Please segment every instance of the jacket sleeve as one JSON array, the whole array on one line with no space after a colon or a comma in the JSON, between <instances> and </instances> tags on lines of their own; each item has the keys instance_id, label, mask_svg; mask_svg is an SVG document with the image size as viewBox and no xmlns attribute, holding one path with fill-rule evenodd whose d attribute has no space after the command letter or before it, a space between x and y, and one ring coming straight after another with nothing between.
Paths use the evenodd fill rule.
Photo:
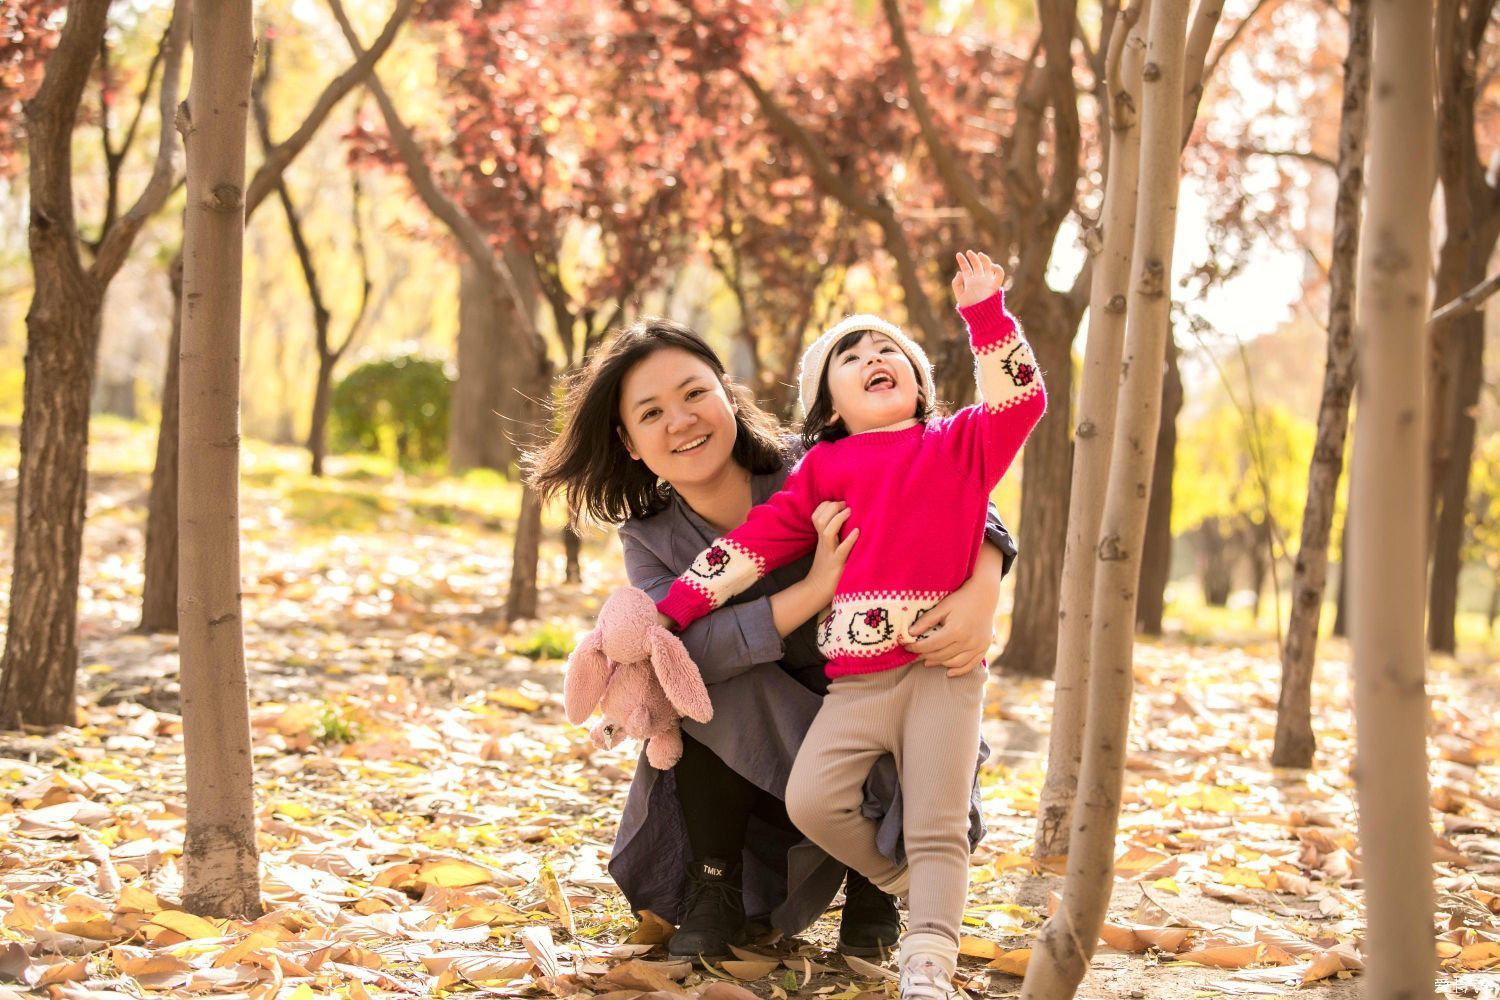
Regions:
<instances>
[{"instance_id":1,"label":"jacket sleeve","mask_svg":"<svg viewBox=\"0 0 1500 1000\"><path fill-rule=\"evenodd\" d=\"M988 492L1004 475L1046 409L1047 398L1044 383L1033 352L1014 317L1006 310L1002 292L959 310L966 323L975 359L980 402L959 411L943 423L943 435L956 460L973 471Z\"/></svg>"},{"instance_id":2,"label":"jacket sleeve","mask_svg":"<svg viewBox=\"0 0 1500 1000\"><path fill-rule=\"evenodd\" d=\"M721 608L702 618L678 634L708 686L721 682L745 672L756 664L777 662L784 656L784 643L775 626L769 598L761 598ZM642 589L657 601L665 597L676 575L666 563L632 532L623 529L620 533L627 576L632 586Z\"/></svg>"},{"instance_id":3,"label":"jacket sleeve","mask_svg":"<svg viewBox=\"0 0 1500 1000\"><path fill-rule=\"evenodd\" d=\"M1018 554L1018 546L1012 534L1004 523L994 502L990 501L987 506L985 525L985 541L997 548L1002 553L1002 578L1008 575Z\"/></svg>"},{"instance_id":4,"label":"jacket sleeve","mask_svg":"<svg viewBox=\"0 0 1500 1000\"><path fill-rule=\"evenodd\" d=\"M715 541L695 558L687 571L677 577L656 607L683 629L748 588L768 572L803 557L815 549L817 537L811 518L819 499L813 470L819 450L813 449L791 473L780 491L752 510L741 525Z\"/></svg>"}]
</instances>

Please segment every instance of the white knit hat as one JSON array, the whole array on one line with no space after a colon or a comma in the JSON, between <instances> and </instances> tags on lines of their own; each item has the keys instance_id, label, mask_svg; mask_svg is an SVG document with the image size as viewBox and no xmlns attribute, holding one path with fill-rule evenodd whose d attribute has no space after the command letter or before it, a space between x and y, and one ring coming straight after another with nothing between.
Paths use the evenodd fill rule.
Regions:
<instances>
[{"instance_id":1,"label":"white knit hat","mask_svg":"<svg viewBox=\"0 0 1500 1000\"><path fill-rule=\"evenodd\" d=\"M847 334L858 331L868 331L883 334L900 346L912 363L922 386L929 409L936 405L937 399L932 366L922 347L895 325L874 315L862 314L847 317L820 335L802 354L798 375L799 398L802 414L806 415L815 401L829 354L835 344Z\"/></svg>"}]
</instances>

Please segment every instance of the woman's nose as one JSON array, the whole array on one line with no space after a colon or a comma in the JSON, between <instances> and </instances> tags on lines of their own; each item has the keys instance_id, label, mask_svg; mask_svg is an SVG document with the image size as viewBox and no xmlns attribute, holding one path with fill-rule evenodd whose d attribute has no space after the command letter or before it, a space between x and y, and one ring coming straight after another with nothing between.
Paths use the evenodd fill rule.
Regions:
<instances>
[{"instance_id":1,"label":"woman's nose","mask_svg":"<svg viewBox=\"0 0 1500 1000\"><path fill-rule=\"evenodd\" d=\"M697 417L691 410L681 409L670 411L668 418L668 429L674 431L689 426Z\"/></svg>"}]
</instances>

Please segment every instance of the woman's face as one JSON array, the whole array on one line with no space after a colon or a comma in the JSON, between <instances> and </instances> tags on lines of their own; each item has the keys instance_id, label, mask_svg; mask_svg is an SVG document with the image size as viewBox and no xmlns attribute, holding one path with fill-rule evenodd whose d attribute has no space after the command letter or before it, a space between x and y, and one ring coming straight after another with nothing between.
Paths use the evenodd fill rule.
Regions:
<instances>
[{"instance_id":1,"label":"woman's face","mask_svg":"<svg viewBox=\"0 0 1500 1000\"><path fill-rule=\"evenodd\" d=\"M678 489L712 479L722 474L731 457L737 431L733 404L719 375L701 358L675 347L653 352L630 369L621 382L620 405L621 436L631 457L643 461L649 470Z\"/></svg>"}]
</instances>

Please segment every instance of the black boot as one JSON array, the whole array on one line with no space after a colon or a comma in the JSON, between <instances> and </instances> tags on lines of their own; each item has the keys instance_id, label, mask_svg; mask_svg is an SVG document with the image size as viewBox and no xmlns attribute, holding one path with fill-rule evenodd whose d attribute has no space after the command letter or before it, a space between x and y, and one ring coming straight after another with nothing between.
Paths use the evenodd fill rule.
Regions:
<instances>
[{"instance_id":1,"label":"black boot","mask_svg":"<svg viewBox=\"0 0 1500 1000\"><path fill-rule=\"evenodd\" d=\"M894 898L881 891L863 876L851 869L848 873L845 886L846 898L841 919L839 937L839 950L844 953L859 956L877 956L894 948L900 936L901 924Z\"/></svg>"},{"instance_id":2,"label":"black boot","mask_svg":"<svg viewBox=\"0 0 1500 1000\"><path fill-rule=\"evenodd\" d=\"M728 946L744 943L746 918L742 895L741 866L713 858L695 859L689 864L687 896L678 928L666 946L670 957L680 959L707 958L717 960L730 954Z\"/></svg>"}]
</instances>

